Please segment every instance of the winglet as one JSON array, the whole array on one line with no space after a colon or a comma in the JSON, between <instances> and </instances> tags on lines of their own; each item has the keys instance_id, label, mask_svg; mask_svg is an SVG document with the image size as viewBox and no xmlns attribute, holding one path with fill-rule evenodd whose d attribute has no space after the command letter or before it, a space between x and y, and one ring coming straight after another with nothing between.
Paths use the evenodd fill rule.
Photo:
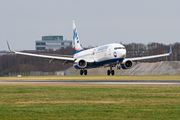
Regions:
<instances>
[{"instance_id":1,"label":"winglet","mask_svg":"<svg viewBox=\"0 0 180 120\"><path fill-rule=\"evenodd\" d=\"M171 43L170 41L169 48L169 54L173 53L172 52Z\"/></svg>"},{"instance_id":2,"label":"winglet","mask_svg":"<svg viewBox=\"0 0 180 120\"><path fill-rule=\"evenodd\" d=\"M6 40L8 48L10 52L14 52L12 51L11 51L8 41L9 40Z\"/></svg>"}]
</instances>

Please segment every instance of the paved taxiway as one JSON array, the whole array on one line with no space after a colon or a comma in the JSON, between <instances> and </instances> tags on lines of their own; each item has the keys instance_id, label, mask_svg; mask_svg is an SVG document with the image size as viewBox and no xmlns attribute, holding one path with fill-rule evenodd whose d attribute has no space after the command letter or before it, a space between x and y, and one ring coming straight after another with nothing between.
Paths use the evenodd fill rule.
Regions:
<instances>
[{"instance_id":1,"label":"paved taxiway","mask_svg":"<svg viewBox=\"0 0 180 120\"><path fill-rule=\"evenodd\" d=\"M26 83L41 84L130 84L145 85L180 85L180 81L134 81L112 80L0 80L0 83Z\"/></svg>"}]
</instances>

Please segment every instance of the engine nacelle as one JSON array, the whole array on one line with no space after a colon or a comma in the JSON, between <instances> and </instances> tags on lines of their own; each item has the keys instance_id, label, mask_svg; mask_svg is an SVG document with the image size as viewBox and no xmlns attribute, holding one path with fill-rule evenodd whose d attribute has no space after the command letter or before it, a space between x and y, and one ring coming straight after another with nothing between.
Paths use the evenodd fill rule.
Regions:
<instances>
[{"instance_id":1,"label":"engine nacelle","mask_svg":"<svg viewBox=\"0 0 180 120\"><path fill-rule=\"evenodd\" d=\"M87 67L87 62L85 60L81 59L80 60L76 60L74 63L74 67L77 69L82 69Z\"/></svg>"},{"instance_id":2,"label":"engine nacelle","mask_svg":"<svg viewBox=\"0 0 180 120\"><path fill-rule=\"evenodd\" d=\"M121 65L122 69L128 69L132 67L133 67L133 62L130 60L126 60L122 62Z\"/></svg>"}]
</instances>

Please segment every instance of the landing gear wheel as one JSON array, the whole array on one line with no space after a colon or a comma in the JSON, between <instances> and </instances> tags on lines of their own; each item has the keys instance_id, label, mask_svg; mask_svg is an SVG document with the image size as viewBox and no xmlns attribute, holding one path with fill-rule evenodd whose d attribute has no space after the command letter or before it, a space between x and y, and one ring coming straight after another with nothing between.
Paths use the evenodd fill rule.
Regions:
<instances>
[{"instance_id":1,"label":"landing gear wheel","mask_svg":"<svg viewBox=\"0 0 180 120\"><path fill-rule=\"evenodd\" d=\"M119 66L117 66L117 70L120 70L122 68Z\"/></svg>"},{"instance_id":2,"label":"landing gear wheel","mask_svg":"<svg viewBox=\"0 0 180 120\"><path fill-rule=\"evenodd\" d=\"M108 77L109 76L111 72L110 71L109 69L107 72Z\"/></svg>"},{"instance_id":3,"label":"landing gear wheel","mask_svg":"<svg viewBox=\"0 0 180 120\"><path fill-rule=\"evenodd\" d=\"M84 70L84 75L87 75L87 70Z\"/></svg>"},{"instance_id":4,"label":"landing gear wheel","mask_svg":"<svg viewBox=\"0 0 180 120\"><path fill-rule=\"evenodd\" d=\"M111 72L111 73L113 76L115 72L114 71L113 69Z\"/></svg>"},{"instance_id":5,"label":"landing gear wheel","mask_svg":"<svg viewBox=\"0 0 180 120\"><path fill-rule=\"evenodd\" d=\"M80 75L83 75L83 70L80 70Z\"/></svg>"}]
</instances>

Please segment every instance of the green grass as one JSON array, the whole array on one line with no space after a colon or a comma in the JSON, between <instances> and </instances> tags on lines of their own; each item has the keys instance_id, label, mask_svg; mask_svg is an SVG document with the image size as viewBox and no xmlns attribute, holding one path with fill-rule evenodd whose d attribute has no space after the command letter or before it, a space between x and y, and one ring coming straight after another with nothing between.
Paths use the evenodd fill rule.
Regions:
<instances>
[{"instance_id":1,"label":"green grass","mask_svg":"<svg viewBox=\"0 0 180 120\"><path fill-rule=\"evenodd\" d=\"M113 76L98 76L100 75L94 76L80 76L76 75L78 76L31 76L15 77L0 77L1 80L13 80L11 79L18 80L16 79L21 80L25 79L28 80L157 80L162 81L160 80L166 81L173 80L171 81L176 81L180 80L180 75L145 75L135 76L125 75L119 76L121 75Z\"/></svg>"},{"instance_id":2,"label":"green grass","mask_svg":"<svg viewBox=\"0 0 180 120\"><path fill-rule=\"evenodd\" d=\"M180 119L180 87L175 85L124 85L70 85L48 84L0 84L0 119L12 119L16 120L27 119L84 119L135 119Z\"/></svg>"}]
</instances>

